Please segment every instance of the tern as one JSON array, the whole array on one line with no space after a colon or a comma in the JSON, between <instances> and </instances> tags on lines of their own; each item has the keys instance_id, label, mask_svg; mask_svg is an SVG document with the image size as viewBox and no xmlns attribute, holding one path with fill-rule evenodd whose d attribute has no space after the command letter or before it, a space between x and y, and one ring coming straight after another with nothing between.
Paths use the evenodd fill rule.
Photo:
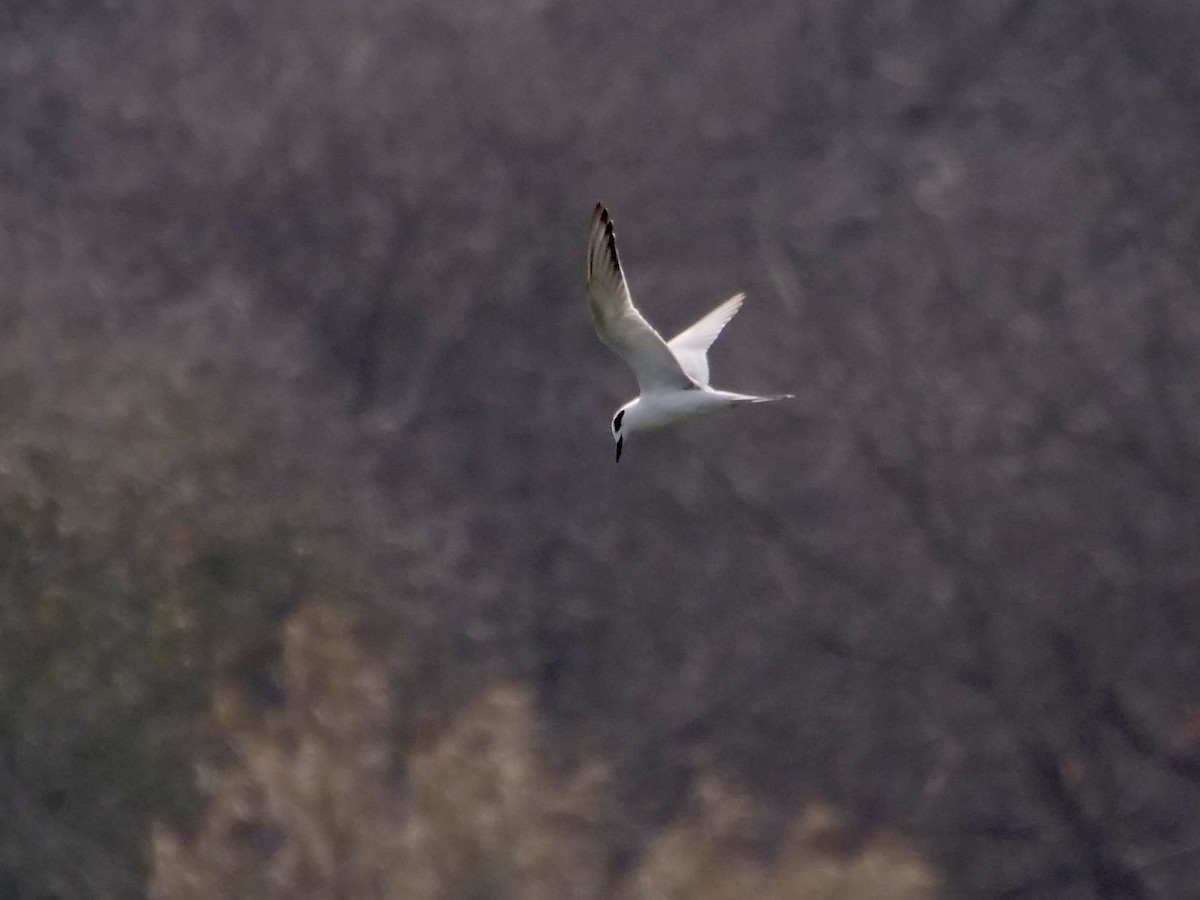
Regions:
<instances>
[{"instance_id":1,"label":"tern","mask_svg":"<svg viewBox=\"0 0 1200 900\"><path fill-rule=\"evenodd\" d=\"M794 397L790 394L759 396L718 390L709 386L708 349L743 304L745 293L736 294L670 340L666 342L635 308L617 252L612 220L605 206L597 203L590 224L587 270L587 293L592 322L601 341L625 360L636 376L640 395L621 406L612 416L611 431L616 447L616 461L620 461L625 435L657 429L742 404L767 402Z\"/></svg>"}]
</instances>

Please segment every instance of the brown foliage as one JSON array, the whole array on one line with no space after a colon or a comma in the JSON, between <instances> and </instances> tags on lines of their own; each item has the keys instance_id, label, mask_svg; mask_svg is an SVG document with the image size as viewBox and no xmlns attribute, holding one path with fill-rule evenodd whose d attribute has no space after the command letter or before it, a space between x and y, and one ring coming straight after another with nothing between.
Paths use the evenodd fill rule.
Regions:
<instances>
[{"instance_id":1,"label":"brown foliage","mask_svg":"<svg viewBox=\"0 0 1200 900\"><path fill-rule=\"evenodd\" d=\"M422 900L463 897L564 898L690 898L710 900L739 897L933 898L937 881L919 852L901 840L883 837L847 852L838 848L838 815L825 804L813 804L795 819L771 862L755 861L735 840L761 813L755 801L709 776L697 781L694 810L653 836L638 867L620 884L611 884L606 847L614 824L612 771L599 760L587 761L565 776L549 774L541 760L542 726L527 689L499 683L459 713L430 745L405 750L388 740L388 696L383 670L359 651L346 615L316 605L300 612L285 626L282 685L286 699L279 709L231 723L228 711L213 710L228 728L221 752L200 768L207 809L191 837L160 823L153 837L151 896L163 900L233 896L316 898L389 897Z\"/></svg>"}]
</instances>

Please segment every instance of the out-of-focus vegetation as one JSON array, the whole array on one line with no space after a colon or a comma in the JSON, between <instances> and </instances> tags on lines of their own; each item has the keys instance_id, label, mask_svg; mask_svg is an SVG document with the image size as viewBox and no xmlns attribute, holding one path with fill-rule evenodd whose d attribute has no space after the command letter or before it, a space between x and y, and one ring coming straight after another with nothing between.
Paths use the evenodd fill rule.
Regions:
<instances>
[{"instance_id":1,"label":"out-of-focus vegetation","mask_svg":"<svg viewBox=\"0 0 1200 900\"><path fill-rule=\"evenodd\" d=\"M263 719L231 723L228 710L242 705L234 696L221 697L222 720L230 723L227 746L200 770L209 803L201 832L189 838L159 826L154 839L154 897L166 898L335 896L584 898L610 895L633 898L841 897L920 898L933 896L937 883L928 863L913 845L884 835L862 846L845 844L845 826L828 806L815 805L789 822L775 859L766 862L750 854L757 805L709 774L697 779L685 810L654 837L637 868L620 888L610 883L603 835L616 822L611 767L595 758L562 775L548 772L542 758L543 728L528 690L501 683L457 714L436 739L403 758L388 737L390 701L383 671L362 656L343 617L317 607L294 618L285 628L282 678L288 701Z\"/></svg>"},{"instance_id":2,"label":"out-of-focus vegetation","mask_svg":"<svg viewBox=\"0 0 1200 900\"><path fill-rule=\"evenodd\" d=\"M1200 329L1199 8L1172 0L1049 3L852 0L736 6L330 0L109 3L8 2L0 17L0 897L164 897L1184 897L1200 879ZM736 413L633 442L614 468L606 417L632 390L632 378L591 334L582 297L584 225L596 199L611 206L637 301L669 333L739 288L751 299L713 351L715 382L733 388L795 390L792 407Z\"/></svg>"}]
</instances>

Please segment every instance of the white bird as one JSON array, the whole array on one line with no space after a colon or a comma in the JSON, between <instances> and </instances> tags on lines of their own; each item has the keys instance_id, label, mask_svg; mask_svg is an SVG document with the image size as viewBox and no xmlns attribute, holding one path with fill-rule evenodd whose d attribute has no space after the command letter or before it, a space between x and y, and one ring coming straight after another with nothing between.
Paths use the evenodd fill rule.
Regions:
<instances>
[{"instance_id":1,"label":"white bird","mask_svg":"<svg viewBox=\"0 0 1200 900\"><path fill-rule=\"evenodd\" d=\"M588 250L587 293L592 322L601 341L621 356L636 374L640 395L619 408L612 417L611 430L616 446L616 461L620 458L626 434L660 428L735 405L793 398L790 394L759 396L716 390L709 386L708 349L742 305L745 294L736 294L667 342L651 327L634 306L617 253L612 221L603 205L597 203L591 219Z\"/></svg>"}]
</instances>

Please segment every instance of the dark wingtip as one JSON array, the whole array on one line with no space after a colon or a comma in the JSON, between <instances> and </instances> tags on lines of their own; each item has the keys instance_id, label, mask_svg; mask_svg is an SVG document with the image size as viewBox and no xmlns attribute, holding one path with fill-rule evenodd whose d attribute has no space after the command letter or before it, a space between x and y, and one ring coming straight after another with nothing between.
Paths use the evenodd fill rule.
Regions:
<instances>
[{"instance_id":1,"label":"dark wingtip","mask_svg":"<svg viewBox=\"0 0 1200 900\"><path fill-rule=\"evenodd\" d=\"M615 242L615 237L612 223L610 220L605 227L605 235L610 258L615 271L620 272L621 268Z\"/></svg>"},{"instance_id":2,"label":"dark wingtip","mask_svg":"<svg viewBox=\"0 0 1200 900\"><path fill-rule=\"evenodd\" d=\"M622 453L623 443L624 438L622 436L618 438L616 445L616 449L615 462L619 462Z\"/></svg>"}]
</instances>

